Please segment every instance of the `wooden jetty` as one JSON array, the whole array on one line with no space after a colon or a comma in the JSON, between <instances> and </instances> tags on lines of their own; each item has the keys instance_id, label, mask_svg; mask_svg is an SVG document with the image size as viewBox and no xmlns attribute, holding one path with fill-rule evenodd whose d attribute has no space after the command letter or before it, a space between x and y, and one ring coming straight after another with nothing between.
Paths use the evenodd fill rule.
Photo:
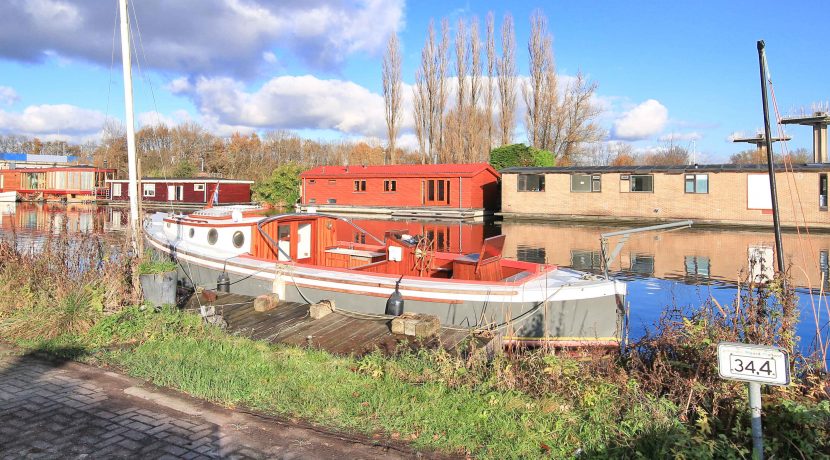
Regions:
<instances>
[{"instance_id":1,"label":"wooden jetty","mask_svg":"<svg viewBox=\"0 0 830 460\"><path fill-rule=\"evenodd\" d=\"M498 337L475 334L470 330L457 328L441 327L437 334L424 338L392 333L391 323L395 316L354 313L337 308L331 313L319 319L313 319L309 313L309 305L295 302L282 302L269 311L259 312L254 309L254 298L240 294L216 293L216 299L208 302L203 295L193 294L184 306L187 311L200 312L200 306L212 306L216 315L220 315L227 324L227 331L254 339L296 346L319 348L335 354L361 356L378 350L386 354L394 353L402 347L436 349L440 347L452 353L466 354L474 350L490 353L499 341Z\"/></svg>"}]
</instances>

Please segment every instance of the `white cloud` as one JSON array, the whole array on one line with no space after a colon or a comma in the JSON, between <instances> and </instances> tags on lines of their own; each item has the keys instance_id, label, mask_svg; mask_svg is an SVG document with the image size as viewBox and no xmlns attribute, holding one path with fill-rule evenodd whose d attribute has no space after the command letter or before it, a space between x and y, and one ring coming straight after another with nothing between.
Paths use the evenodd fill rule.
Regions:
<instances>
[{"instance_id":1,"label":"white cloud","mask_svg":"<svg viewBox=\"0 0 830 460\"><path fill-rule=\"evenodd\" d=\"M270 61L266 53L275 48L287 50L309 65L321 69L336 69L351 53L362 52L377 53L381 51L390 32L399 30L403 26L404 0L196 0L184 1L144 0L133 5L141 32L136 41L141 56L147 55L147 67L197 74L232 74L240 76L252 76ZM80 58L106 65L110 63L113 25L116 11L114 3L105 8L98 0L7 0L0 3L0 56L27 62L41 61L50 55L67 58Z\"/></svg>"},{"instance_id":2,"label":"white cloud","mask_svg":"<svg viewBox=\"0 0 830 460\"><path fill-rule=\"evenodd\" d=\"M0 86L0 105L11 105L18 101L19 97L17 93L13 88L5 86Z\"/></svg>"},{"instance_id":3,"label":"white cloud","mask_svg":"<svg viewBox=\"0 0 830 460\"><path fill-rule=\"evenodd\" d=\"M103 113L66 104L58 104L54 105L39 105L26 107L21 113L13 113L0 111L0 132L4 131L9 134L40 135L54 134L71 135L89 134L101 130L105 121L105 117Z\"/></svg>"},{"instance_id":4,"label":"white cloud","mask_svg":"<svg viewBox=\"0 0 830 460\"><path fill-rule=\"evenodd\" d=\"M619 119L614 122L614 134L616 138L627 140L641 140L652 136L660 132L664 127L668 120L668 109L655 99L649 99L623 114Z\"/></svg>"},{"instance_id":5,"label":"white cloud","mask_svg":"<svg viewBox=\"0 0 830 460\"><path fill-rule=\"evenodd\" d=\"M224 77L212 78L200 77L191 86L177 85L183 89L176 93L191 96L198 107L205 121L214 125L237 128L244 127L255 129L331 129L345 134L383 137L385 130L383 98L354 82L331 79L320 79L310 75L300 76L283 76L272 79L254 92L248 92L240 81Z\"/></svg>"},{"instance_id":6,"label":"white cloud","mask_svg":"<svg viewBox=\"0 0 830 460\"><path fill-rule=\"evenodd\" d=\"M265 62L269 64L276 64L278 61L276 54L270 51L267 51L262 53L262 57Z\"/></svg>"}]
</instances>

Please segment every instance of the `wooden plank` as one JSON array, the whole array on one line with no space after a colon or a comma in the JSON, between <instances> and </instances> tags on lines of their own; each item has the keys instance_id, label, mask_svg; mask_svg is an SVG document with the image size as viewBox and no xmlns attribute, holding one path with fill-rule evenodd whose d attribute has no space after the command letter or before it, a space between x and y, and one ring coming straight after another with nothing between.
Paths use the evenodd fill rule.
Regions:
<instances>
[{"instance_id":1,"label":"wooden plank","mask_svg":"<svg viewBox=\"0 0 830 460\"><path fill-rule=\"evenodd\" d=\"M347 332L339 337L332 334L320 340L320 346L335 353L349 353L361 348L367 342L369 337L377 337L389 331L385 323L363 320L354 320L350 325L351 329Z\"/></svg>"}]
</instances>

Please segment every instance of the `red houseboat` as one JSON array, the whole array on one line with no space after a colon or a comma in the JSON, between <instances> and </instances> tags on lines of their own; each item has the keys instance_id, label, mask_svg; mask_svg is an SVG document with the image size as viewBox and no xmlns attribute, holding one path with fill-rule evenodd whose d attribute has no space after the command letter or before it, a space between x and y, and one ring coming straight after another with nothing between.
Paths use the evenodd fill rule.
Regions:
<instances>
[{"instance_id":1,"label":"red houseboat","mask_svg":"<svg viewBox=\"0 0 830 460\"><path fill-rule=\"evenodd\" d=\"M26 201L91 201L105 196L106 188L105 181L115 175L116 169L105 169L88 166L72 166L66 167L30 168L0 169L0 192L16 192L20 199Z\"/></svg>"},{"instance_id":2,"label":"red houseboat","mask_svg":"<svg viewBox=\"0 0 830 460\"><path fill-rule=\"evenodd\" d=\"M251 202L251 186L253 181L212 178L142 178L139 187L143 202L148 203L182 204L203 206L208 203L228 205L233 204L246 204ZM129 201L128 188L128 180L124 179L107 181L110 193L110 199L114 202L125 202Z\"/></svg>"},{"instance_id":3,"label":"red houseboat","mask_svg":"<svg viewBox=\"0 0 830 460\"><path fill-rule=\"evenodd\" d=\"M475 218L493 214L499 206L499 173L487 163L471 164L390 165L378 166L319 166L301 174L301 199L298 209L302 212L313 212L346 213L394 217Z\"/></svg>"}]
</instances>

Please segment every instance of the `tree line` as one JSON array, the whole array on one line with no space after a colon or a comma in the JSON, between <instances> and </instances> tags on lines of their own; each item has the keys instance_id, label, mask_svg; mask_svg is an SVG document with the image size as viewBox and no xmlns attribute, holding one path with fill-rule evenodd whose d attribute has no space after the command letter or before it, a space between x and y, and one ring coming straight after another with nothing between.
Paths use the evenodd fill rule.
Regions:
<instances>
[{"instance_id":1,"label":"tree line","mask_svg":"<svg viewBox=\"0 0 830 460\"><path fill-rule=\"evenodd\" d=\"M538 10L531 16L531 32L527 47L529 59L529 76L525 79L519 79L516 61L516 44L513 18L509 13L504 16L500 28L500 51L496 45L496 27L493 12L487 14L483 43L477 18L457 20L451 51L450 24L447 18L440 20L440 31L436 29L434 20L430 20L413 89L413 115L418 157L422 163L466 162L487 161L492 149L513 144L516 136L518 97L520 92L526 107L524 121L529 147L550 152L557 164L571 164L590 152L608 134L596 123L601 109L592 101L597 85L580 72L570 81L561 82L556 71L551 35L547 28L547 18ZM387 128L387 153L385 162L397 163L396 136L400 128L402 87L400 49L396 34L391 34L382 65L382 79Z\"/></svg>"}]
</instances>

